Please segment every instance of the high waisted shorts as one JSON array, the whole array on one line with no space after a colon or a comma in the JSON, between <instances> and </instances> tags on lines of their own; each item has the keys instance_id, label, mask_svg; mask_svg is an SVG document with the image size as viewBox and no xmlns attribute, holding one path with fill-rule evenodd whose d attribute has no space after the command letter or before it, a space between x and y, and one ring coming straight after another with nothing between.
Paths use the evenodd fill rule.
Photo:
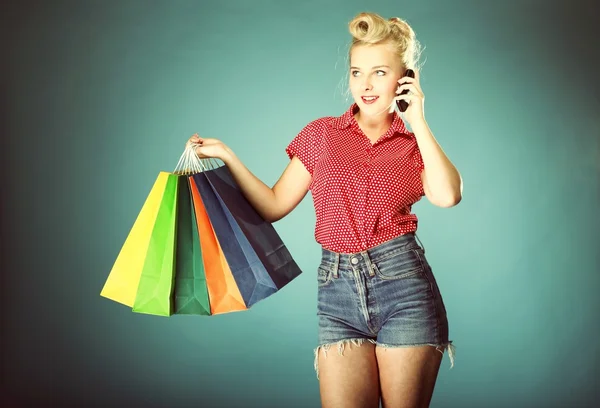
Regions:
<instances>
[{"instance_id":1,"label":"high waisted shorts","mask_svg":"<svg viewBox=\"0 0 600 408\"><path fill-rule=\"evenodd\" d=\"M323 248L321 262L318 268L318 297L317 312L319 325L318 336L318 346L315 350L315 368L318 377L318 353L321 348L326 353L331 345L337 345L339 353L343 354L343 347L352 344L359 346L366 340L381 347L435 346L442 354L448 348L451 367L454 363L454 347L449 339L449 327L445 305L431 268L425 256L425 250L414 233L407 233L362 252L354 253L338 253Z\"/></svg>"}]
</instances>

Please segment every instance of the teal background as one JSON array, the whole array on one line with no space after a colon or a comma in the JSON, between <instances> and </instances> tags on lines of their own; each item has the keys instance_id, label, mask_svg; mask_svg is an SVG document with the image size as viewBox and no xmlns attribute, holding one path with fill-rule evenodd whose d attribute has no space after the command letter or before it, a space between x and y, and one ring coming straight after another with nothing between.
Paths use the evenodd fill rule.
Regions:
<instances>
[{"instance_id":1,"label":"teal background","mask_svg":"<svg viewBox=\"0 0 600 408\"><path fill-rule=\"evenodd\" d=\"M413 207L420 219L420 232L449 313L451 338L457 347L457 363L451 371L445 355L431 407L597 407L600 358L599 298L600 269L599 240L600 158L598 6L585 1L303 1L128 1L5 2L2 8L2 200L2 396L15 407L69 402L83 406L200 407L319 407L318 384L313 372L313 350L316 340L316 269L321 252L313 237L314 215L310 196L275 226L304 272L295 282L249 311L213 317L181 316L162 318L137 314L98 295L118 252L159 171L174 169L188 137L195 132L224 140L259 179L272 186L288 163L284 148L306 123L319 117L344 113L351 101L344 97L348 21L363 9L408 19L425 47L421 84L426 96L426 117L439 142L465 178L464 199L457 207L442 210L423 200Z\"/></svg>"}]
</instances>

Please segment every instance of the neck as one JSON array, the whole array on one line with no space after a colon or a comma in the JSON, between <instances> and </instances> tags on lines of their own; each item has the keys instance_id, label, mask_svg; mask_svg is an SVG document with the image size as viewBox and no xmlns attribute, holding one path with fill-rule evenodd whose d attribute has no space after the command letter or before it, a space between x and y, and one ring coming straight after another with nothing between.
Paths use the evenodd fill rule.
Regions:
<instances>
[{"instance_id":1,"label":"neck","mask_svg":"<svg viewBox=\"0 0 600 408\"><path fill-rule=\"evenodd\" d=\"M359 109L354 115L356 120L360 127L375 131L378 131L386 129L390 127L393 121L394 117L394 113L383 113L376 116L370 116L362 114L362 113Z\"/></svg>"}]
</instances>

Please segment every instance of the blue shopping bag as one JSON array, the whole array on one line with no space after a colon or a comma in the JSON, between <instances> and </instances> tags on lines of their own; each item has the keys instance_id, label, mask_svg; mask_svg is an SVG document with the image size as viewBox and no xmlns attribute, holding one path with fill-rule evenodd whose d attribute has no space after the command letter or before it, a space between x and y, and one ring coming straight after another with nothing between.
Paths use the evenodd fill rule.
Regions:
<instances>
[{"instance_id":1,"label":"blue shopping bag","mask_svg":"<svg viewBox=\"0 0 600 408\"><path fill-rule=\"evenodd\" d=\"M276 292L277 288L258 256L235 220L228 208L214 191L204 172L193 174L192 180L197 187L216 236L232 274L244 301L248 307L269 296Z\"/></svg>"},{"instance_id":2,"label":"blue shopping bag","mask_svg":"<svg viewBox=\"0 0 600 408\"><path fill-rule=\"evenodd\" d=\"M202 172L208 180L216 195L228 210L254 250L278 290L282 288L302 273L300 269L271 223L264 220L256 211L244 196L226 165Z\"/></svg>"}]
</instances>

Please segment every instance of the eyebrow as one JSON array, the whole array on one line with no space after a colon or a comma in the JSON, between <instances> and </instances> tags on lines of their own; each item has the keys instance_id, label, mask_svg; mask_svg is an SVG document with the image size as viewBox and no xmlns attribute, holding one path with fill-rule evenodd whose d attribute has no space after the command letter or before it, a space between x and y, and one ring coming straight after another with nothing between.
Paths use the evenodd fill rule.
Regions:
<instances>
[{"instance_id":1,"label":"eyebrow","mask_svg":"<svg viewBox=\"0 0 600 408\"><path fill-rule=\"evenodd\" d=\"M379 65L372 67L372 69L381 68L388 68L392 69L389 66L385 65ZM357 67L352 66L352 67L349 68L351 69L359 69L361 68Z\"/></svg>"}]
</instances>

